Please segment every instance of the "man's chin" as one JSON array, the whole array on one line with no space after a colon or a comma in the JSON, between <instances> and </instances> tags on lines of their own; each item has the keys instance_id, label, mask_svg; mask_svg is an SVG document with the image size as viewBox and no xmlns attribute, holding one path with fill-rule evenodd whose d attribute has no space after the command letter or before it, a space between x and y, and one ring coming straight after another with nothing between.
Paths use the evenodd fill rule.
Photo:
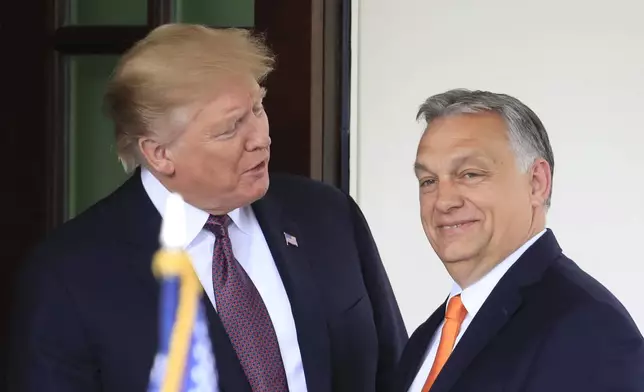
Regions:
<instances>
[{"instance_id":1,"label":"man's chin","mask_svg":"<svg viewBox=\"0 0 644 392\"><path fill-rule=\"evenodd\" d=\"M270 182L268 175L263 178L258 179L250 186L252 187L249 192L250 196L252 200L251 203L260 199L264 197L268 191L269 186Z\"/></svg>"},{"instance_id":2,"label":"man's chin","mask_svg":"<svg viewBox=\"0 0 644 392\"><path fill-rule=\"evenodd\" d=\"M438 252L437 253L439 257L444 264L454 264L474 259L478 253L476 251L462 246L459 247L458 244L451 244L449 247Z\"/></svg>"}]
</instances>

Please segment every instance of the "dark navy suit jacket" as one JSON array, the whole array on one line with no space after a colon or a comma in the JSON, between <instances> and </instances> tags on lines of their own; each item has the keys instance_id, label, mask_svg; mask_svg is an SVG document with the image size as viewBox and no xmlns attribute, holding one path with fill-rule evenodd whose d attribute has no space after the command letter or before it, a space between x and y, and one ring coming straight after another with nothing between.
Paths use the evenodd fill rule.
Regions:
<instances>
[{"instance_id":1,"label":"dark navy suit jacket","mask_svg":"<svg viewBox=\"0 0 644 392\"><path fill-rule=\"evenodd\" d=\"M507 392L511 391L534 392L644 392L644 339L628 313L613 295L563 254L552 232L548 230L519 259L499 282L473 320L457 345L432 387L430 392ZM431 317L414 332L404 351L398 371L396 391L407 391L422 364L432 336L444 317L445 303Z\"/></svg>"},{"instance_id":2,"label":"dark navy suit jacket","mask_svg":"<svg viewBox=\"0 0 644 392\"><path fill-rule=\"evenodd\" d=\"M23 392L141 392L146 390L151 367L157 346L158 283L151 272L152 255L157 249L161 217L148 197L137 173L117 191L56 231L36 250L20 275L14 308L9 378L11 390ZM290 299L309 392L356 391L385 391L391 388L396 363L407 340L407 334L392 290L364 217L352 199L334 188L307 179L288 176L272 176L268 194L252 206L266 238ZM250 388L219 318L211 305L207 303L210 333L214 348L221 391L228 392L250 392ZM287 246L284 231L297 237L298 247Z\"/></svg>"}]
</instances>

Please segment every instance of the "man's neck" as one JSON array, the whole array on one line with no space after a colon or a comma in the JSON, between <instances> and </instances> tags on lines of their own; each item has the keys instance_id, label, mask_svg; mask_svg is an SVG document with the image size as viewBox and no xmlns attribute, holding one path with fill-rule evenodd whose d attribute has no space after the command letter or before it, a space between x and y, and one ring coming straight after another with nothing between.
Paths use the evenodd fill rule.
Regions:
<instances>
[{"instance_id":1,"label":"man's neck","mask_svg":"<svg viewBox=\"0 0 644 392\"><path fill-rule=\"evenodd\" d=\"M490 272L494 268L505 260L532 239L538 234L545 230L545 224L541 224L531 227L530 231L524 236L522 241L517 242L516 245L511 247L500 255L493 255L478 257L472 259L454 263L446 264L446 269L454 281L463 289L467 288L478 281Z\"/></svg>"}]
</instances>

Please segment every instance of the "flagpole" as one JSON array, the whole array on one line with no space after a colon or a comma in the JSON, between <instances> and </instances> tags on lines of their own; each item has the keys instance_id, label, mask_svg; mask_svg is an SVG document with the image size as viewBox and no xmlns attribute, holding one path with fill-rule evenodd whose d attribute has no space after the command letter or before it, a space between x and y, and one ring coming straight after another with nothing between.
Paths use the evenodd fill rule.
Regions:
<instances>
[{"instance_id":1,"label":"flagpole","mask_svg":"<svg viewBox=\"0 0 644 392\"><path fill-rule=\"evenodd\" d=\"M184 249L185 241L185 221L183 199L179 194L171 194L168 198L161 231L161 247L154 256L152 268L155 276L164 283L178 278L179 288L179 298L170 333L166 366L160 390L162 392L181 392L186 375L186 366L191 345L192 335L202 290L200 283L193 269L190 257ZM176 294L176 287L163 286L167 289L172 290Z\"/></svg>"},{"instance_id":2,"label":"flagpole","mask_svg":"<svg viewBox=\"0 0 644 392\"><path fill-rule=\"evenodd\" d=\"M162 278L178 277L180 282L179 301L174 325L171 335L168 353L166 372L162 386L161 392L180 392L185 375L185 369L192 336L192 332L197 312L198 303L201 293L201 287L192 267L189 257L184 250L161 249L154 257L153 269L156 275Z\"/></svg>"}]
</instances>

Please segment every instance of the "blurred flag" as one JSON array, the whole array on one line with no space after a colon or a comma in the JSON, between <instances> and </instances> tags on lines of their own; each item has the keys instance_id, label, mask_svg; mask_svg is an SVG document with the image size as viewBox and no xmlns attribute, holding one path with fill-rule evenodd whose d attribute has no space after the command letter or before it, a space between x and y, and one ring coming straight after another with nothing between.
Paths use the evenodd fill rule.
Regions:
<instances>
[{"instance_id":1,"label":"blurred flag","mask_svg":"<svg viewBox=\"0 0 644 392\"><path fill-rule=\"evenodd\" d=\"M148 392L215 392L214 365L211 342L209 337L205 310L201 301L202 288L198 279L194 272L190 258L183 248L183 243L185 222L183 215L183 198L174 194L168 199L161 234L162 247L154 257L153 270L160 282L159 339L157 352L151 372Z\"/></svg>"}]
</instances>

